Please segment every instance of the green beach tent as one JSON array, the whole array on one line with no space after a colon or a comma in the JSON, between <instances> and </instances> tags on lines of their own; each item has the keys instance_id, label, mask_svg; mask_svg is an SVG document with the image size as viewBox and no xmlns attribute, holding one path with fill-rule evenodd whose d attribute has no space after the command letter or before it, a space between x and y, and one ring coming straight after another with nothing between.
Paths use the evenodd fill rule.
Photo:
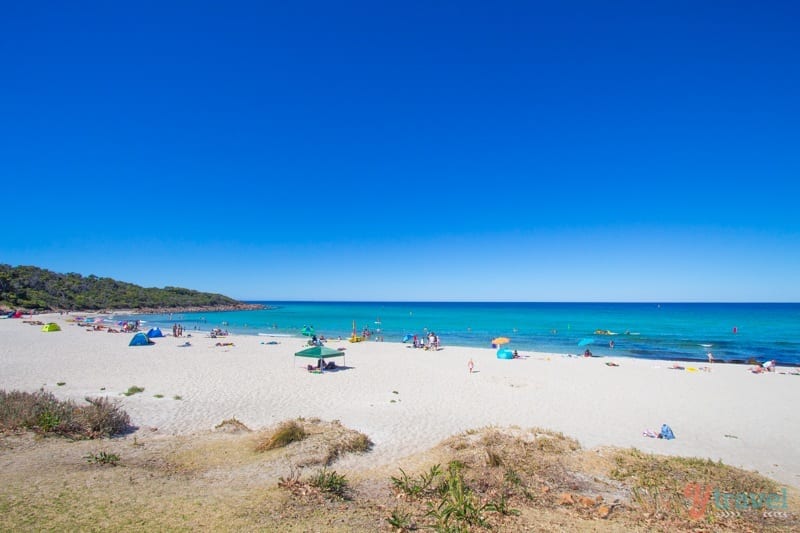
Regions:
<instances>
[{"instance_id":1,"label":"green beach tent","mask_svg":"<svg viewBox=\"0 0 800 533\"><path fill-rule=\"evenodd\" d=\"M46 332L62 331L58 324L54 323L49 323L43 326L41 331Z\"/></svg>"},{"instance_id":2,"label":"green beach tent","mask_svg":"<svg viewBox=\"0 0 800 533\"><path fill-rule=\"evenodd\" d=\"M297 352L295 353L295 357L302 357L318 359L322 359L336 357L344 357L345 353L342 351L336 350L323 346L313 346Z\"/></svg>"}]
</instances>

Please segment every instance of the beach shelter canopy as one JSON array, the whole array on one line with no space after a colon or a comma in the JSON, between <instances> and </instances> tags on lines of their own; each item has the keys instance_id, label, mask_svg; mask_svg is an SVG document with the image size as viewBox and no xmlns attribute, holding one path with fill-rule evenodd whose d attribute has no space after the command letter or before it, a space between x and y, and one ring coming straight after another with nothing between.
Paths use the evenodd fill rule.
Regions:
<instances>
[{"instance_id":1,"label":"beach shelter canopy","mask_svg":"<svg viewBox=\"0 0 800 533\"><path fill-rule=\"evenodd\" d=\"M594 343L594 339L590 338L584 338L579 341L578 346L584 346L589 345Z\"/></svg>"},{"instance_id":2,"label":"beach shelter canopy","mask_svg":"<svg viewBox=\"0 0 800 533\"><path fill-rule=\"evenodd\" d=\"M160 328L156 327L155 328L151 328L147 333L147 337L150 338L162 337L164 336Z\"/></svg>"},{"instance_id":3,"label":"beach shelter canopy","mask_svg":"<svg viewBox=\"0 0 800 533\"><path fill-rule=\"evenodd\" d=\"M146 346L154 343L143 333L139 332L134 335L129 344L129 346Z\"/></svg>"},{"instance_id":4,"label":"beach shelter canopy","mask_svg":"<svg viewBox=\"0 0 800 533\"><path fill-rule=\"evenodd\" d=\"M313 346L297 352L295 353L295 357L325 358L345 356L345 353L341 351L332 349L324 346Z\"/></svg>"},{"instance_id":5,"label":"beach shelter canopy","mask_svg":"<svg viewBox=\"0 0 800 533\"><path fill-rule=\"evenodd\" d=\"M54 323L49 323L43 326L41 331L46 332L62 331L58 324Z\"/></svg>"},{"instance_id":6,"label":"beach shelter canopy","mask_svg":"<svg viewBox=\"0 0 800 533\"><path fill-rule=\"evenodd\" d=\"M318 359L322 359L336 357L344 357L345 353L339 350L335 350L324 346L314 346L299 351L295 353L295 357L304 357ZM345 363L346 365L346 358Z\"/></svg>"}]
</instances>

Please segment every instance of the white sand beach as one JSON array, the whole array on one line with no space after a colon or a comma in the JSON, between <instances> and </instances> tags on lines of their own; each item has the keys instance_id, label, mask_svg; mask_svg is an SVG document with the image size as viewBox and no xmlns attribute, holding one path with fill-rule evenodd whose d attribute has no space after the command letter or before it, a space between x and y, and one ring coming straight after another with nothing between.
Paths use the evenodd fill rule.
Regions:
<instances>
[{"instance_id":1,"label":"white sand beach","mask_svg":"<svg viewBox=\"0 0 800 533\"><path fill-rule=\"evenodd\" d=\"M307 339L233 335L217 340L192 331L192 337L155 339L155 346L128 347L132 335L89 331L56 314L36 316L36 320L57 322L63 331L48 333L21 320L0 319L0 389L31 391L43 388L60 397L82 402L85 396L117 397L139 431L168 435L206 431L232 416L256 430L296 416L334 419L369 436L376 445L370 454L345 458L342 467L391 465L402 457L428 449L449 436L469 429L493 425L537 426L560 431L579 440L586 449L606 445L637 448L648 452L708 458L762 473L784 484L800 488L800 418L796 413L800 392L800 377L781 367L774 373L754 375L744 366L715 364L709 373L701 369L709 365L679 364L699 370L670 370L671 362L615 358L588 358L542 353L522 353L523 359L498 361L492 349L461 348L445 345L439 352L424 351L396 343L329 341L328 347L346 347L346 369L320 374L308 373L304 367L313 360L292 357ZM669 424L677 438L673 440L646 438L643 430L658 431L662 423ZM144 392L130 396L120 394L132 386L144 387ZM474 360L475 373L468 373L468 360ZM217 342L233 342L234 346L216 346Z\"/></svg>"}]
</instances>

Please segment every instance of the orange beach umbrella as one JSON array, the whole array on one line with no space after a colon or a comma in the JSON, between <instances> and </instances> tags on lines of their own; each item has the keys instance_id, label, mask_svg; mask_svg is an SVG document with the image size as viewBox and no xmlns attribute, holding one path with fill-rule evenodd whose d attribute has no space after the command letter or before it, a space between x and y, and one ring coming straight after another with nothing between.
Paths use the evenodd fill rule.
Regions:
<instances>
[{"instance_id":1,"label":"orange beach umbrella","mask_svg":"<svg viewBox=\"0 0 800 533\"><path fill-rule=\"evenodd\" d=\"M499 345L505 344L510 342L510 339L506 337L499 337L492 340L492 344Z\"/></svg>"}]
</instances>

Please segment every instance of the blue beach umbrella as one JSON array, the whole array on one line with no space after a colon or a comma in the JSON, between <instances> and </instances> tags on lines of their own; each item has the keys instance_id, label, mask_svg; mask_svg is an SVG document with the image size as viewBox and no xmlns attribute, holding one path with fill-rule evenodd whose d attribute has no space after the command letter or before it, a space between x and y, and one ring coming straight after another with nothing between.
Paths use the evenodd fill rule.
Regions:
<instances>
[{"instance_id":1,"label":"blue beach umbrella","mask_svg":"<svg viewBox=\"0 0 800 533\"><path fill-rule=\"evenodd\" d=\"M594 339L590 338L583 338L583 339L579 341L578 346L586 346L594 343Z\"/></svg>"}]
</instances>

